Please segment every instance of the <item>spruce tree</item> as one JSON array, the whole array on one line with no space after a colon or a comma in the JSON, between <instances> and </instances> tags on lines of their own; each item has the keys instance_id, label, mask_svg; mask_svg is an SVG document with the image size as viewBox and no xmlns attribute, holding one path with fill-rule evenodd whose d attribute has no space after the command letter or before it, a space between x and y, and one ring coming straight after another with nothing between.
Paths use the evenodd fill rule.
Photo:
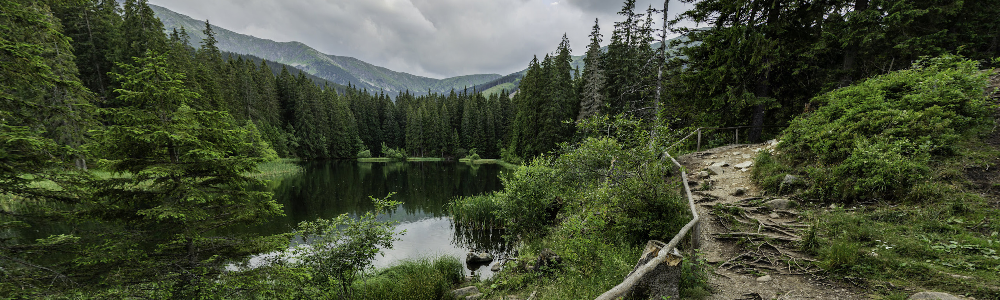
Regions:
<instances>
[{"instance_id":1,"label":"spruce tree","mask_svg":"<svg viewBox=\"0 0 1000 300\"><path fill-rule=\"evenodd\" d=\"M263 182L248 176L263 159L251 155L260 152L251 133L236 124L227 112L195 110L189 104L200 96L189 91L183 85L184 75L172 71L164 56L150 49L145 56L134 59L134 64L118 64L121 73L113 73L112 77L121 84L121 89L115 91L122 106L102 110L108 125L95 133L94 150L104 154L108 160L104 168L115 175L93 185L95 209L89 214L110 229L101 235L104 242L94 246L86 262L106 284L143 286L126 297L171 297L194 298L206 295L205 286L213 284L227 262L246 258L250 255L287 248L287 240L246 234L223 233L228 228L258 224L282 213L280 207L263 188Z\"/></svg>"}]
</instances>

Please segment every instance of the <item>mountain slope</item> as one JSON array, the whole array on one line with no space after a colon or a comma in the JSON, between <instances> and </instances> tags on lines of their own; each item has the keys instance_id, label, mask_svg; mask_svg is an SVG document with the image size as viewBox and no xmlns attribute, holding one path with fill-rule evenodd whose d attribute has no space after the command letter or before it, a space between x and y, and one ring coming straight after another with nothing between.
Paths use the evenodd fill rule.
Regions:
<instances>
[{"instance_id":1,"label":"mountain slope","mask_svg":"<svg viewBox=\"0 0 1000 300\"><path fill-rule=\"evenodd\" d=\"M216 34L218 48L223 51L251 55L272 61L293 66L310 74L341 85L352 84L360 88L366 88L373 91L382 90L391 95L408 90L415 94L423 94L428 91L442 93L449 91L453 88L457 90L481 84L500 78L500 74L481 74L461 76L443 79L436 79L395 71L368 63L352 57L330 55L322 53L300 42L278 42L242 34L213 25L213 30ZM151 8L162 21L166 30L170 32L184 28L191 38L191 44L197 46L203 38L204 21L200 21L159 6L149 4Z\"/></svg>"}]
</instances>

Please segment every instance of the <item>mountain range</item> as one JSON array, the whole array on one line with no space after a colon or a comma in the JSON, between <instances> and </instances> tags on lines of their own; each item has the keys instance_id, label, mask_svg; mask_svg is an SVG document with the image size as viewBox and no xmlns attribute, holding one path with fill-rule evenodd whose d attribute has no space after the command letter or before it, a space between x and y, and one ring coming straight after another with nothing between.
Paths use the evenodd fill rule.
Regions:
<instances>
[{"instance_id":1,"label":"mountain range","mask_svg":"<svg viewBox=\"0 0 1000 300\"><path fill-rule=\"evenodd\" d=\"M221 51L251 56L269 61L291 66L313 76L338 85L351 85L374 92L382 91L393 97L399 93L407 91L415 95L423 95L429 93L447 93L453 90L481 91L487 94L496 94L503 90L512 91L516 89L527 69L504 76L499 74L479 74L459 76L442 79L430 78L391 70L351 57L325 54L301 42L279 42L238 33L212 24L212 29L216 36L217 46ZM206 23L157 5L148 4L164 25L167 33L184 28L191 39L191 43L197 47L205 36L203 32ZM582 56L573 56L572 67L583 69L584 61ZM659 47L659 43L654 43L652 47Z\"/></svg>"},{"instance_id":2,"label":"mountain range","mask_svg":"<svg viewBox=\"0 0 1000 300\"><path fill-rule=\"evenodd\" d=\"M352 57L325 54L301 42L280 42L237 33L227 29L212 25L217 41L217 47L222 51L250 55L271 61L292 66L307 73L334 83L345 85L351 84L359 88L364 88L374 92L381 91L393 96L400 92L407 91L419 95L429 92L446 93L453 89L460 90L484 84L504 76L497 74L479 74L459 76L442 79L435 79L392 70L374 65ZM167 32L184 28L191 38L191 43L197 47L205 36L202 31L206 23L163 7L150 4L151 8L162 22Z\"/></svg>"}]
</instances>

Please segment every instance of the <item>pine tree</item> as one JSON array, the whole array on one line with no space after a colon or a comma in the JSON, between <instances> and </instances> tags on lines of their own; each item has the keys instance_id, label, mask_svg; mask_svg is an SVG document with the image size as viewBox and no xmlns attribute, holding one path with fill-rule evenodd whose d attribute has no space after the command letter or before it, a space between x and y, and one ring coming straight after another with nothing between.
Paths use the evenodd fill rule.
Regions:
<instances>
[{"instance_id":1,"label":"pine tree","mask_svg":"<svg viewBox=\"0 0 1000 300\"><path fill-rule=\"evenodd\" d=\"M582 92L580 96L580 112L577 117L577 122L592 116L598 115L602 112L605 101L603 92L605 81L604 72L601 63L601 48L600 43L602 42L598 20L596 19L590 36L591 40L585 58L585 65L582 77L583 83Z\"/></svg>"},{"instance_id":2,"label":"pine tree","mask_svg":"<svg viewBox=\"0 0 1000 300\"><path fill-rule=\"evenodd\" d=\"M184 88L184 75L172 72L164 56L150 49L144 57L136 58L134 64L119 64L118 68L124 72L111 74L123 87L116 91L122 106L103 110L109 125L95 134L95 147L109 159L107 170L117 175L94 184L96 209L91 215L113 229L101 235L105 243L95 245L87 262L100 274L115 273L102 279L104 283L129 285L136 283L153 282L177 297L194 298L203 295L202 285L213 284L215 274L223 271L223 264L255 254L287 247L287 239L267 238L248 234L219 236L227 228L257 224L281 213L281 208L267 192L260 192L264 182L248 176L263 159L250 155L257 152L251 133L237 125L227 112L194 110L189 104L200 96Z\"/></svg>"}]
</instances>

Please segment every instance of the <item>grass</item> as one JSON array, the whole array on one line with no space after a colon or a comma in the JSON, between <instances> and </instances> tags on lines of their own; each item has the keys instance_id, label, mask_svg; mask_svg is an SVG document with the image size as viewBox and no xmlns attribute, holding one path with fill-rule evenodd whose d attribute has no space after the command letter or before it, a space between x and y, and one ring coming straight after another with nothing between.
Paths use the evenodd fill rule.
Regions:
<instances>
[{"instance_id":1,"label":"grass","mask_svg":"<svg viewBox=\"0 0 1000 300\"><path fill-rule=\"evenodd\" d=\"M257 167L260 173L249 175L252 177L260 179L271 179L295 174L300 172L304 169L296 163L300 160L295 159L284 158L273 161L261 163Z\"/></svg>"},{"instance_id":2,"label":"grass","mask_svg":"<svg viewBox=\"0 0 1000 300\"><path fill-rule=\"evenodd\" d=\"M457 198L446 205L446 209L452 217L454 222L461 225L475 229L485 229L502 227L503 221L499 219L496 214L501 208L499 203L496 202L495 193L477 196Z\"/></svg>"},{"instance_id":3,"label":"grass","mask_svg":"<svg viewBox=\"0 0 1000 300\"><path fill-rule=\"evenodd\" d=\"M436 162L445 161L445 159L444 158L426 157L411 157L406 159L408 160L406 161L413 162Z\"/></svg>"},{"instance_id":4,"label":"grass","mask_svg":"<svg viewBox=\"0 0 1000 300\"><path fill-rule=\"evenodd\" d=\"M357 160L360 162L391 162L395 160L391 158L379 157L373 157L371 158L358 158Z\"/></svg>"},{"instance_id":5,"label":"grass","mask_svg":"<svg viewBox=\"0 0 1000 300\"><path fill-rule=\"evenodd\" d=\"M415 299L426 300L449 299L451 289L461 283L464 274L462 263L455 257L442 256L431 259L418 259L401 261L390 267L377 271L363 279L355 282L354 290L358 292L355 296L360 299Z\"/></svg>"},{"instance_id":6,"label":"grass","mask_svg":"<svg viewBox=\"0 0 1000 300\"><path fill-rule=\"evenodd\" d=\"M784 133L774 155L762 154L757 157L752 179L769 193L788 194L802 202L805 220L813 224L801 245L801 249L817 256L817 264L835 278L846 279L869 290L877 297L895 297L916 290L941 291L983 299L1000 299L1000 195L996 183L1000 177L1000 135L995 126L995 103L985 103L983 96L984 76L972 63L944 57L921 63L922 67L875 77L857 85L835 91L816 98L827 103L812 114L796 119ZM786 173L805 179L801 186L785 187L781 182Z\"/></svg>"},{"instance_id":7,"label":"grass","mask_svg":"<svg viewBox=\"0 0 1000 300\"><path fill-rule=\"evenodd\" d=\"M473 160L471 159L463 158L458 160L461 162L475 164L496 164L506 168L515 168L519 165L508 163L500 159L477 159Z\"/></svg>"}]
</instances>

